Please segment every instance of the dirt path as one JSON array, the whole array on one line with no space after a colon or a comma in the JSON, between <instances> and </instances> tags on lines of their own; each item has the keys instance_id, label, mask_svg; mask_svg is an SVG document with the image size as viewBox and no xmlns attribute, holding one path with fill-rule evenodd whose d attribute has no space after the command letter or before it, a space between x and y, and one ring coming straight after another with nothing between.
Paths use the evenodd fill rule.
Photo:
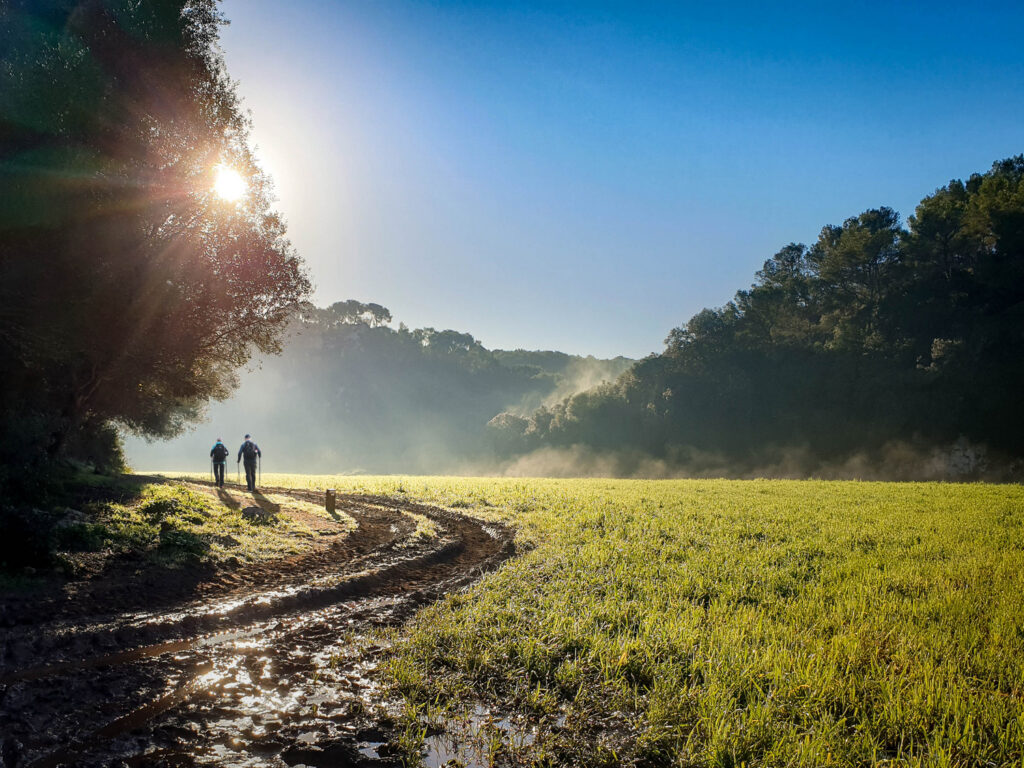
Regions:
<instances>
[{"instance_id":1,"label":"dirt path","mask_svg":"<svg viewBox=\"0 0 1024 768\"><path fill-rule=\"evenodd\" d=\"M356 520L357 528L346 536L334 536L329 524L320 524L318 543L305 554L146 593L147 584L96 585L62 600L52 596L8 614L0 656L0 730L4 766L110 765L353 766L390 764L388 743L393 735L368 707L377 697L371 674L383 649L379 629L401 623L418 607L472 581L513 553L510 532L454 513L393 498L347 495L339 497L339 509ZM273 493L322 504L322 493L273 488ZM424 536L416 521L431 521L434 535ZM114 602L117 612L100 610Z\"/></svg>"}]
</instances>

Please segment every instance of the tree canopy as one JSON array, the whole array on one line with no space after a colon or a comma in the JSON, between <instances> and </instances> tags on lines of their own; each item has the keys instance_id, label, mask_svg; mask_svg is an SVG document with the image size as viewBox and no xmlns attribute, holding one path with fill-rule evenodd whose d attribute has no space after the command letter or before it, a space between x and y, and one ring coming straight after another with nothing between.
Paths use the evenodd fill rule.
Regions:
<instances>
[{"instance_id":1,"label":"tree canopy","mask_svg":"<svg viewBox=\"0 0 1024 768\"><path fill-rule=\"evenodd\" d=\"M1024 373L1024 155L995 163L988 172L952 182L924 198L903 227L896 212L886 207L868 210L835 226L824 226L815 244L788 244L764 263L755 283L721 308L705 309L667 335L665 352L641 361L613 385L571 397L524 420L500 419L492 423L496 442L519 453L544 446L582 445L600 449L635 449L684 464L695 452L712 452L739 468L759 466L771 452L798 447L824 461L838 460L897 441L924 447L944 445L963 437L1012 460L1023 457L1024 405L1019 395Z\"/></svg>"},{"instance_id":2,"label":"tree canopy","mask_svg":"<svg viewBox=\"0 0 1024 768\"><path fill-rule=\"evenodd\" d=\"M310 285L285 235L285 224L271 208L269 181L255 165L248 142L249 126L218 48L219 14L215 0L13 0L0 6L0 394L0 462L11 472L65 455L98 454L109 449L111 423L148 435L173 435L212 398L224 397L235 382L233 371L255 351L274 352L290 309L307 294ZM244 180L245 193L239 201L221 200L212 188L217 167L229 167ZM107 447L92 445L100 435Z\"/></svg>"}]
</instances>

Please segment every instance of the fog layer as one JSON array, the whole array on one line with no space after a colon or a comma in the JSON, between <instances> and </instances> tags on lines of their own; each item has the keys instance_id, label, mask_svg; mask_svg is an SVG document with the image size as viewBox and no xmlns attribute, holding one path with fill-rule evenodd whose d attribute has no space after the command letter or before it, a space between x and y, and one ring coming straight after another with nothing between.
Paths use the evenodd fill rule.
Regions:
<instances>
[{"instance_id":1,"label":"fog layer","mask_svg":"<svg viewBox=\"0 0 1024 768\"><path fill-rule=\"evenodd\" d=\"M234 452L249 432L263 450L263 468L268 471L335 473L428 473L497 471L503 459L496 451L488 422L503 410L526 413L604 381L612 381L634 363L627 359L602 360L546 351L489 351L470 335L450 330L391 328L391 313L380 305L346 301L321 310L307 305L292 321L280 356L261 357L239 375L239 388L229 400L211 403L203 420L176 439L153 442L126 435L125 448L129 464L137 470L208 470L212 442L221 437Z\"/></svg>"}]
</instances>

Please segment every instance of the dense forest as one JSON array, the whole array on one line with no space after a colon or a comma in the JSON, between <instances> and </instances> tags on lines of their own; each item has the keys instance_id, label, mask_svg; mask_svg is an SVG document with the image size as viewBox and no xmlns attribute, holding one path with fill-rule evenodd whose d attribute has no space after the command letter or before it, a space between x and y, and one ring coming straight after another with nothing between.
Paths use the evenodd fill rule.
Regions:
<instances>
[{"instance_id":1,"label":"dense forest","mask_svg":"<svg viewBox=\"0 0 1024 768\"><path fill-rule=\"evenodd\" d=\"M287 471L349 472L469 472L495 468L501 459L486 424L503 410L524 414L602 382L614 381L634 363L627 358L604 360L548 351L488 350L470 334L449 330L393 328L391 312L378 304L348 300L323 308L303 304L289 323L281 356L264 356L242 376L237 393L227 402L213 404L199 429L169 442L128 441L128 453L138 469L203 467L211 442L217 437L239 442L243 432L251 432L261 444L266 468Z\"/></svg>"},{"instance_id":2,"label":"dense forest","mask_svg":"<svg viewBox=\"0 0 1024 768\"><path fill-rule=\"evenodd\" d=\"M540 408L528 416L506 412L490 423L494 440L508 456L571 448L580 455L616 455L616 471L631 472L653 458L663 472L827 474L934 476L963 474L1018 475L1024 455L1024 400L1020 397L1024 371L1024 155L995 163L989 172L953 181L923 199L905 225L890 208L872 209L823 230L813 245L789 244L764 263L755 283L721 308L705 309L667 335L665 352L646 358L617 381Z\"/></svg>"}]
</instances>

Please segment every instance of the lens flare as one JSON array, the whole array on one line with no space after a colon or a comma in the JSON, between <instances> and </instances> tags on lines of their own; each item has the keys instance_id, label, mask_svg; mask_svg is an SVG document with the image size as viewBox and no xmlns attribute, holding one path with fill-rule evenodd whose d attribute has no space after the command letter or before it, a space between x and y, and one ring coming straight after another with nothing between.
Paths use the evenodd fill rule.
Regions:
<instances>
[{"instance_id":1,"label":"lens flare","mask_svg":"<svg viewBox=\"0 0 1024 768\"><path fill-rule=\"evenodd\" d=\"M215 166L215 180L213 188L216 193L221 199L231 202L239 200L245 194L247 187L246 182L240 174L232 168L223 164Z\"/></svg>"}]
</instances>

